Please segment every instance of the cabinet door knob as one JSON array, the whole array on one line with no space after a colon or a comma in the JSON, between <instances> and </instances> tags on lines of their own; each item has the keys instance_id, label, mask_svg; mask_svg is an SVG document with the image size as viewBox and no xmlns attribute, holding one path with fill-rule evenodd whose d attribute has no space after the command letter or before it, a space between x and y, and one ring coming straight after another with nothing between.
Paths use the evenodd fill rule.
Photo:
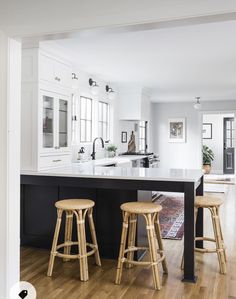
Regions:
<instances>
[{"instance_id":1,"label":"cabinet door knob","mask_svg":"<svg viewBox=\"0 0 236 299\"><path fill-rule=\"evenodd\" d=\"M53 160L53 162L60 162L62 160L58 159L57 160Z\"/></svg>"}]
</instances>

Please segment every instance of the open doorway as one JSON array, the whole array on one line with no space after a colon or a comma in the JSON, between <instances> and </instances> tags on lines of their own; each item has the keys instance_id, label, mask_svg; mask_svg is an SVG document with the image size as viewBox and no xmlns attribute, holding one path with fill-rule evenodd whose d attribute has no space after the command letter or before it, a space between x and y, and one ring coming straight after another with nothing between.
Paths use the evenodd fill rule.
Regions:
<instances>
[{"instance_id":1,"label":"open doorway","mask_svg":"<svg viewBox=\"0 0 236 299\"><path fill-rule=\"evenodd\" d=\"M211 167L209 171L211 175L229 176L234 175L235 171L235 123L234 121L235 117L234 113L203 113L203 122L202 124L203 128L202 143L204 147L213 152L213 159L211 162Z\"/></svg>"}]
</instances>

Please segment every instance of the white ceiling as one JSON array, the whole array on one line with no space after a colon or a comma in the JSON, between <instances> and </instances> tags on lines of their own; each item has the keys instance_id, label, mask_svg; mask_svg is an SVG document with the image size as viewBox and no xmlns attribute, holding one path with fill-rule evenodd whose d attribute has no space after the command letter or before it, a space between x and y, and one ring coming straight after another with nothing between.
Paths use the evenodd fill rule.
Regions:
<instances>
[{"instance_id":1,"label":"white ceiling","mask_svg":"<svg viewBox=\"0 0 236 299\"><path fill-rule=\"evenodd\" d=\"M56 47L62 51L67 53L81 70L98 75L104 80L121 84L138 84L150 89L152 93L152 100L157 102L174 101L192 101L195 96L201 96L203 100L236 100L236 21L221 22L182 27L130 32L105 33L101 34L88 33L80 34L79 38L59 40L47 43Z\"/></svg>"},{"instance_id":2,"label":"white ceiling","mask_svg":"<svg viewBox=\"0 0 236 299\"><path fill-rule=\"evenodd\" d=\"M117 1L105 0L92 0L88 1L82 0L25 0L0 0L0 29L12 36L33 36L40 35L44 37L48 34L54 34L75 31L86 28L105 27L127 25L154 22L159 22L197 17L212 16L236 12L236 0L152 0L121 0Z\"/></svg>"}]
</instances>

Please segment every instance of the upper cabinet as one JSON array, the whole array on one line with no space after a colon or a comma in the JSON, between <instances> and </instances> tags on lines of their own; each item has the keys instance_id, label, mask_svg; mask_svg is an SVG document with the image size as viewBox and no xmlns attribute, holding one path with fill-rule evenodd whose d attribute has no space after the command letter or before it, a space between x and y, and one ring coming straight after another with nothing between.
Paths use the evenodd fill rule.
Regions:
<instances>
[{"instance_id":1,"label":"upper cabinet","mask_svg":"<svg viewBox=\"0 0 236 299\"><path fill-rule=\"evenodd\" d=\"M69 151L70 139L71 118L70 117L71 105L69 97L59 95L45 91L41 91L40 94L41 101L40 106L41 104L42 109L40 113L41 117L40 130L39 134L40 148L41 148L40 152L44 153L48 153L53 152L53 153L64 152Z\"/></svg>"},{"instance_id":2,"label":"upper cabinet","mask_svg":"<svg viewBox=\"0 0 236 299\"><path fill-rule=\"evenodd\" d=\"M71 87L71 70L69 66L64 63L58 61L43 53L40 54L39 67L39 76L40 80L59 85L66 87L66 88Z\"/></svg>"},{"instance_id":3,"label":"upper cabinet","mask_svg":"<svg viewBox=\"0 0 236 299\"><path fill-rule=\"evenodd\" d=\"M71 117L72 77L71 66L66 62L58 58L47 53L39 48L23 49L22 62L22 99L21 103L22 119L21 125L22 127L21 150L21 168L24 170L39 170L52 167L66 165L71 162Z\"/></svg>"},{"instance_id":4,"label":"upper cabinet","mask_svg":"<svg viewBox=\"0 0 236 299\"><path fill-rule=\"evenodd\" d=\"M150 97L147 91L140 87L136 87L138 88L134 88L124 89L119 92L119 119L122 120L144 120L148 121L150 117Z\"/></svg>"},{"instance_id":5,"label":"upper cabinet","mask_svg":"<svg viewBox=\"0 0 236 299\"><path fill-rule=\"evenodd\" d=\"M70 89L72 84L72 72L70 64L44 51L39 48L34 48L30 49L24 49L22 56L22 82L24 83L37 82L43 84L50 84L50 89L54 88L55 89L59 88L59 90L66 89Z\"/></svg>"}]
</instances>

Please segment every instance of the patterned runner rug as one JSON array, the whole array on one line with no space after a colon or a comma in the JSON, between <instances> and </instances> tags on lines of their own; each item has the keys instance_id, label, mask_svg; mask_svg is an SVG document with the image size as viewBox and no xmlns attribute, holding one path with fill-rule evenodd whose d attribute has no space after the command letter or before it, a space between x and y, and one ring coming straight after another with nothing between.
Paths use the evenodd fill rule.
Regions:
<instances>
[{"instance_id":1,"label":"patterned runner rug","mask_svg":"<svg viewBox=\"0 0 236 299\"><path fill-rule=\"evenodd\" d=\"M180 240L183 238L184 232L184 200L183 196L172 196L162 195L158 197L158 199L154 202L161 205L163 209L162 210L159 216L162 234L162 238L167 239Z\"/></svg>"}]
</instances>

